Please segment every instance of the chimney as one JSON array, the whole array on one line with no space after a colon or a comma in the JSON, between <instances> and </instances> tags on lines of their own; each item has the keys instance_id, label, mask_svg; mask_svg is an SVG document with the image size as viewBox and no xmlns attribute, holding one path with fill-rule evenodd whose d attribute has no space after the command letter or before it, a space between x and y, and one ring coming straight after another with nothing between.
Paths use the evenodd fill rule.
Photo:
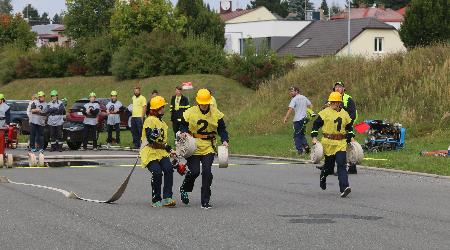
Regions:
<instances>
[{"instance_id":1,"label":"chimney","mask_svg":"<svg viewBox=\"0 0 450 250\"><path fill-rule=\"evenodd\" d=\"M326 18L324 14L324 10L323 9L319 9L320 13L320 20L323 21L321 20L326 20Z\"/></svg>"}]
</instances>

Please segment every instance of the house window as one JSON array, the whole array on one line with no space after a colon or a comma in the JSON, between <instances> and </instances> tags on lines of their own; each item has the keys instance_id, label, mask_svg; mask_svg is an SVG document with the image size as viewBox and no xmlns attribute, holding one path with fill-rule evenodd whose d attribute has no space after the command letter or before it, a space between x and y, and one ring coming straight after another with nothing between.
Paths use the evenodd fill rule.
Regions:
<instances>
[{"instance_id":1,"label":"house window","mask_svg":"<svg viewBox=\"0 0 450 250\"><path fill-rule=\"evenodd\" d=\"M295 47L299 48L303 46L303 45L307 43L310 39L306 39L304 40L299 44Z\"/></svg>"},{"instance_id":2,"label":"house window","mask_svg":"<svg viewBox=\"0 0 450 250\"><path fill-rule=\"evenodd\" d=\"M380 37L376 37L374 40L374 51L375 53L379 53L383 52L384 46L384 42L383 44L384 38Z\"/></svg>"}]
</instances>

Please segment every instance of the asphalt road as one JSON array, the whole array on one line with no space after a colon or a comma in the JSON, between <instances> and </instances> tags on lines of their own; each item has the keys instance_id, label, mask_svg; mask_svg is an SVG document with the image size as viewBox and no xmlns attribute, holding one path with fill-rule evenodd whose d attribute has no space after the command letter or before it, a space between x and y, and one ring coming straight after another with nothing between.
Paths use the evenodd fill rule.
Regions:
<instances>
[{"instance_id":1,"label":"asphalt road","mask_svg":"<svg viewBox=\"0 0 450 250\"><path fill-rule=\"evenodd\" d=\"M450 180L365 170L360 170L358 175L349 177L353 191L347 199L338 198L337 177L329 177L328 190L322 191L318 184L319 172L311 165L244 159L230 159L234 165L226 169L214 168L213 194L212 199L213 209L205 211L200 208L200 177L191 196L191 204L187 206L181 204L178 189L183 178L175 174L174 197L178 202L177 208L151 208L150 173L144 169L138 169L133 176L125 195L115 204L109 205L92 203L68 199L59 193L35 188L10 184L0 184L0 249L234 249L450 249ZM80 166L68 168L16 169L0 169L0 175L15 181L51 186L74 192L84 197L96 199L108 199L118 187L128 173L133 160L103 161L104 165L97 167Z\"/></svg>"}]
</instances>

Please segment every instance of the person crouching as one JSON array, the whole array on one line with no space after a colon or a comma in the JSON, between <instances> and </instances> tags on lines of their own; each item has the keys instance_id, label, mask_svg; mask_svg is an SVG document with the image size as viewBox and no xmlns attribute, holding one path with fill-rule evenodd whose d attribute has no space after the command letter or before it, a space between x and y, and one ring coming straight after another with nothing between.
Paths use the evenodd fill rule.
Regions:
<instances>
[{"instance_id":1,"label":"person crouching","mask_svg":"<svg viewBox=\"0 0 450 250\"><path fill-rule=\"evenodd\" d=\"M174 171L169 157L171 155L175 156L175 151L167 144L168 136L168 125L162 120L165 110L166 100L160 96L156 96L151 99L150 104L150 112L144 123L142 132L140 153L142 166L148 169L152 174L151 184L152 188L152 207L172 207L176 205L176 201L172 199L173 175ZM163 177L164 177L163 200L161 197L161 189Z\"/></svg>"}]
</instances>

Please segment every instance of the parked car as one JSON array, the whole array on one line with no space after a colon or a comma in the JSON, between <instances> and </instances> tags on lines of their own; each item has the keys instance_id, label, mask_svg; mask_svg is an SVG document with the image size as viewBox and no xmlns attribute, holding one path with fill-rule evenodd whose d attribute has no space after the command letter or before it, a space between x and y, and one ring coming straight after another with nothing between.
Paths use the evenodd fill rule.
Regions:
<instances>
[{"instance_id":1,"label":"parked car","mask_svg":"<svg viewBox=\"0 0 450 250\"><path fill-rule=\"evenodd\" d=\"M86 99L81 99L77 100L69 110L67 117L67 122L75 122L82 123L85 117L82 113L82 109L85 104L89 102L89 100L85 98ZM98 127L100 131L106 131L106 121L107 117L106 106L110 99L108 98L97 98L96 101L100 106L101 111L98 117ZM121 123L121 127L128 128L128 115L124 106L120 111Z\"/></svg>"},{"instance_id":2,"label":"parked car","mask_svg":"<svg viewBox=\"0 0 450 250\"><path fill-rule=\"evenodd\" d=\"M20 133L25 133L22 129L22 124L24 124L24 120L27 119L28 121L27 111L28 105L30 101L28 100L7 100L7 102L6 102L10 107L10 116L11 114L10 122L12 123L16 123L18 126ZM28 122L29 121L25 122L28 123Z\"/></svg>"}]
</instances>

